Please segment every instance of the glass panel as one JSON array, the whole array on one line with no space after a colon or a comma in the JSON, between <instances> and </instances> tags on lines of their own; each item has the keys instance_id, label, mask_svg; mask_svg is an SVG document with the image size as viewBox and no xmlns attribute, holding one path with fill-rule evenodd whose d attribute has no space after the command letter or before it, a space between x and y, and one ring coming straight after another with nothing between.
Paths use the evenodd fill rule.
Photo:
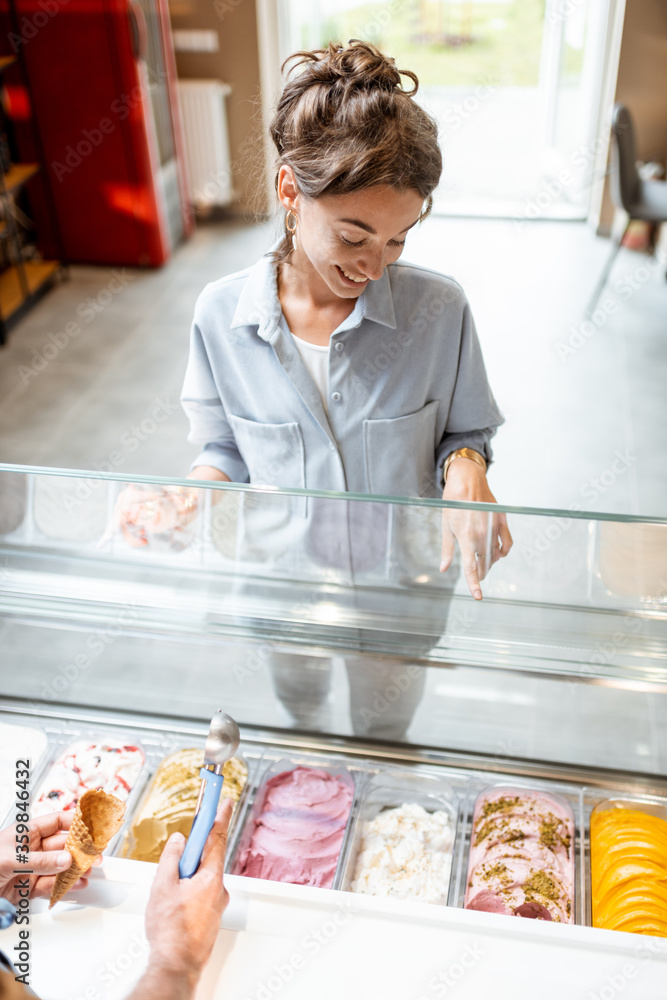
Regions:
<instances>
[{"instance_id":1,"label":"glass panel","mask_svg":"<svg viewBox=\"0 0 667 1000\"><path fill-rule=\"evenodd\" d=\"M472 601L458 551L446 573L440 573L442 526L465 518L466 505L427 501L406 501L211 485L182 496L169 480L123 482L104 477L8 472L0 473L1 589L6 607L33 617L59 617L67 620L116 618L119 608L131 603L135 626L191 634L276 639L285 643L384 654L404 654L430 661L618 679L666 680L664 619L667 614L667 522L642 518L602 518L593 514L521 511L478 504L474 558L481 574L492 565L483 585L484 601ZM497 536L496 516L506 509L514 544L508 556L492 564L491 539Z\"/></svg>"},{"instance_id":2,"label":"glass panel","mask_svg":"<svg viewBox=\"0 0 667 1000\"><path fill-rule=\"evenodd\" d=\"M145 55L148 85L158 145L161 166L163 166L175 158L175 154L168 85L168 77L163 46L160 20L161 16L156 0L138 0L145 20L147 32L147 43Z\"/></svg>"},{"instance_id":3,"label":"glass panel","mask_svg":"<svg viewBox=\"0 0 667 1000\"><path fill-rule=\"evenodd\" d=\"M119 481L107 476L59 470L37 472L0 468L0 634L3 650L3 695L41 704L145 711L203 719L219 701L245 725L273 726L570 762L661 769L667 684L667 520L478 506L476 552L481 566L496 532L493 515L505 509L515 544L482 581L483 601L472 600L457 553L446 573L440 573L442 518L461 517L465 505L217 485L182 493L170 479Z\"/></svg>"},{"instance_id":4,"label":"glass panel","mask_svg":"<svg viewBox=\"0 0 667 1000\"><path fill-rule=\"evenodd\" d=\"M113 621L70 623L5 615L0 623L3 707L12 709L19 698L25 708L77 717L77 710L109 710L197 722L203 731L219 706L236 718L244 731L251 726L345 738L375 739L421 747L482 754L496 762L525 759L665 775L667 771L667 694L546 677L534 677L511 669L501 672L461 666L423 666L406 657L379 660L371 655L321 655L316 651L283 648L274 640L225 640L132 630L132 607L129 603Z\"/></svg>"},{"instance_id":5,"label":"glass panel","mask_svg":"<svg viewBox=\"0 0 667 1000\"><path fill-rule=\"evenodd\" d=\"M583 0L575 5L564 5L558 0L550 0L547 4L541 66L541 90L543 97L543 112L538 130L542 147L538 174L529 188L530 195L523 212L524 218L586 218L593 179L593 167L600 150L608 148L608 121L601 134L596 134L600 83L603 78L604 42L608 12L607 5L599 0Z\"/></svg>"},{"instance_id":6,"label":"glass panel","mask_svg":"<svg viewBox=\"0 0 667 1000\"><path fill-rule=\"evenodd\" d=\"M85 478L88 483L106 482L147 485L158 485L162 487L193 487L234 492L291 497L327 497L338 499L387 502L399 506L459 509L468 509L466 504L452 501L445 503L439 500L429 498L362 494L293 489L271 486L251 487L247 484L219 483L173 477L128 474L122 480L112 473L95 470L85 470ZM628 523L667 523L667 517L644 515L633 515L581 510L578 506L570 509L556 508L537 508L509 505L476 503L474 509L508 513L603 521L614 521ZM10 472L16 472L23 476L56 476L78 480L82 478L82 469L59 469L54 467L26 466L0 462L0 476Z\"/></svg>"}]
</instances>

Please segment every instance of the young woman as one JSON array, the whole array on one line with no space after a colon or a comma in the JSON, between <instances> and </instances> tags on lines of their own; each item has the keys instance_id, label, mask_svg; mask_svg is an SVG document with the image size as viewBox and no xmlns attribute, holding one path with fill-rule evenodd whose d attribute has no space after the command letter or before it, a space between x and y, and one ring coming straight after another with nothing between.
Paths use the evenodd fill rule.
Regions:
<instances>
[{"instance_id":1,"label":"young woman","mask_svg":"<svg viewBox=\"0 0 667 1000\"><path fill-rule=\"evenodd\" d=\"M491 458L490 439L503 420L490 390L469 306L460 285L437 272L399 262L409 231L429 213L442 168L436 124L414 100L419 80L413 72L401 72L373 46L359 41L310 53L297 54L270 128L277 152L276 193L285 212L285 233L279 245L250 269L208 285L197 302L182 402L191 424L190 440L205 445L190 474L192 478L387 495L442 497L446 500L496 502L485 477ZM495 515L488 545L486 516L450 511L443 522L441 570L449 568L458 538L466 580L474 597L481 600L480 582L492 562L509 553L511 538L503 515ZM413 90L403 90L401 76L411 79Z\"/></svg>"},{"instance_id":2,"label":"young woman","mask_svg":"<svg viewBox=\"0 0 667 1000\"><path fill-rule=\"evenodd\" d=\"M197 300L182 402L191 424L190 440L204 446L190 473L191 478L310 489L495 503L485 475L491 456L490 440L503 419L490 390L469 305L459 284L436 271L399 262L409 231L428 215L442 168L436 124L414 100L419 80L367 43L356 41L313 52L297 52L270 128L277 153L276 192L285 214L285 234L274 249L251 268L209 284ZM482 597L480 583L492 563L508 553L512 543L504 516L448 509L442 519L441 552L415 551L397 560L408 583L429 581L433 563L445 575L444 592L452 592L456 537L468 586L476 600ZM309 550L316 562L354 573L376 561L386 538L386 505L352 503L356 526L339 503L307 505L303 498L292 505L292 524L308 523ZM395 736L405 729L421 692L423 675L415 679L397 707L374 728L358 714L392 678L397 664L377 658L364 669L348 657L355 732ZM308 721L326 696L328 673L320 661L302 662L276 654L271 669L280 696L301 725ZM438 602L438 620L422 644L429 649L443 631L447 600ZM395 511L394 542L401 549L395 532L407 537L405 508ZM178 517L186 517L194 496L176 498ZM163 519L154 509L139 530ZM412 90L403 89L402 76L412 81ZM251 533L260 538L262 525L256 523Z\"/></svg>"}]
</instances>

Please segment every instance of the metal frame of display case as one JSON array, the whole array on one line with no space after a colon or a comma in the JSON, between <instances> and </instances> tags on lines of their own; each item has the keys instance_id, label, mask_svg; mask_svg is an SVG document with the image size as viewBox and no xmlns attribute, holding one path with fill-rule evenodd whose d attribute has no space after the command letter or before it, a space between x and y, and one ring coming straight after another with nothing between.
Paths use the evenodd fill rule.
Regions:
<instances>
[{"instance_id":1,"label":"metal frame of display case","mask_svg":"<svg viewBox=\"0 0 667 1000\"><path fill-rule=\"evenodd\" d=\"M152 761L173 745L203 744L208 718L220 702L239 720L243 744L263 761L284 759L352 767L367 784L375 774L429 775L461 785L447 907L413 903L387 908L409 938L441 926L460 942L461 936L487 932L528 966L535 965L545 944L563 967L575 960L590 970L606 969L604 954L634 957L641 945L635 936L591 927L589 816L597 803L616 795L667 805L667 779L659 768L661 750L653 747L654 758L591 755L544 750L532 755L519 746L479 741L465 746L436 724L407 738L351 735L341 722L347 711L334 684L336 714L325 725L277 722L275 697L261 652L331 661L355 654L360 669L380 654L390 664L407 664L439 683L461 671L481 671L480 676L546 686L520 704L516 718L540 708L551 684L587 701L598 715L642 697L667 702L667 592L662 579L662 551L667 552L667 519L475 505L476 511L506 511L515 540L514 554L494 567L483 585L484 601L474 602L455 572L448 581L429 566L443 511L467 506L433 500L359 496L59 470L0 466L0 635L6 667L0 719L58 734L37 777L42 780L54 749L82 732L126 733L152 747ZM567 794L576 807L575 927L537 927L463 909L473 805L476 791L499 783ZM246 957L258 944L244 922L249 912L260 937L277 917L288 929L290 913L306 920L310 898L332 914L346 897L365 785L359 784L344 844L343 868L332 891L268 883L230 874L228 885L241 910L225 924ZM135 546L116 518L118 498L128 486L158 499L177 486L201 488L197 518L185 530ZM111 857L109 882L93 882L90 921L108 921L117 899L140 897L151 877L150 864ZM228 869L232 864L264 772L258 772L229 838ZM637 981L664 982L664 955L656 944ZM79 659L91 636L113 636L113 653ZM35 914L40 952L58 962L50 947L51 917ZM354 899L353 910L376 920L384 912L382 901ZM62 918L62 931L77 921L77 902ZM432 693L423 718L436 712L440 703ZM128 809L130 823L143 793L140 788ZM61 664L75 664L68 681ZM232 962L231 977L244 974Z\"/></svg>"}]
</instances>

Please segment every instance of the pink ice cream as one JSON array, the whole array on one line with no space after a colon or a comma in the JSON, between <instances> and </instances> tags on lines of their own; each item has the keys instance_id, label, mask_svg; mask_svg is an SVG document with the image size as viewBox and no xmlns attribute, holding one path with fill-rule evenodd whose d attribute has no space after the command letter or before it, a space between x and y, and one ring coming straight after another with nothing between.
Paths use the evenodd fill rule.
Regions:
<instances>
[{"instance_id":1,"label":"pink ice cream","mask_svg":"<svg viewBox=\"0 0 667 1000\"><path fill-rule=\"evenodd\" d=\"M567 923L573 923L574 861L574 816L568 804L544 793L517 788L500 787L481 794L476 801L473 817L465 902L465 908Z\"/></svg>"},{"instance_id":2,"label":"pink ice cream","mask_svg":"<svg viewBox=\"0 0 667 1000\"><path fill-rule=\"evenodd\" d=\"M125 802L138 777L145 759L142 747L108 741L97 743L81 740L71 744L51 767L42 782L36 797L32 812L36 816L55 811L75 809L78 799L86 790L100 788Z\"/></svg>"},{"instance_id":3,"label":"pink ice cream","mask_svg":"<svg viewBox=\"0 0 667 1000\"><path fill-rule=\"evenodd\" d=\"M354 786L351 778L332 774L324 770L302 767L273 776L265 786L261 812L254 820L254 828L249 845L241 853L235 867L236 874L283 882L331 888L333 881L352 804Z\"/></svg>"}]
</instances>

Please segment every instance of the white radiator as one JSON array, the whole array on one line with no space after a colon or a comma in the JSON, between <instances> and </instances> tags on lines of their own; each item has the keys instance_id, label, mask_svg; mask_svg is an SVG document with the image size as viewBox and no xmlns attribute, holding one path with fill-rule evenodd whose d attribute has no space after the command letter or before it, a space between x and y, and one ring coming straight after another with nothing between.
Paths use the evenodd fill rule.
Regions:
<instances>
[{"instance_id":1,"label":"white radiator","mask_svg":"<svg viewBox=\"0 0 667 1000\"><path fill-rule=\"evenodd\" d=\"M225 99L232 89L218 80L178 80L178 88L184 132L191 201L197 209L205 211L211 207L229 205L234 195L232 180Z\"/></svg>"}]
</instances>

